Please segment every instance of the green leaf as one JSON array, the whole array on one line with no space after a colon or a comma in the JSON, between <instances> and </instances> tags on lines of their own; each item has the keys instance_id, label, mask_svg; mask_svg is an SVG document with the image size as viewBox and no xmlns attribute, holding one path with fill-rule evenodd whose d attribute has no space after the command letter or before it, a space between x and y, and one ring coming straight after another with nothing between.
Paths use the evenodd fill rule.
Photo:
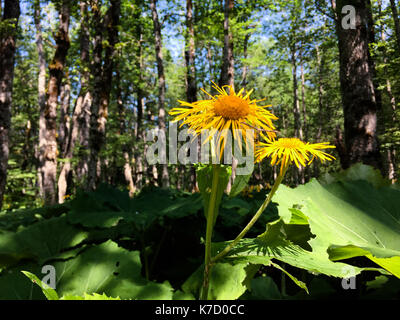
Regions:
<instances>
[{"instance_id":1,"label":"green leaf","mask_svg":"<svg viewBox=\"0 0 400 320\"><path fill-rule=\"evenodd\" d=\"M253 300L279 300L283 298L277 286L271 277L263 276L264 277L259 277L252 279L250 293L246 298Z\"/></svg>"},{"instance_id":2,"label":"green leaf","mask_svg":"<svg viewBox=\"0 0 400 320\"><path fill-rule=\"evenodd\" d=\"M140 252L136 251L129 251L120 247L115 243L110 240L102 244L89 248L77 256L73 259L62 262L58 262L54 263L57 276L57 290L60 296L81 296L85 293L91 294L93 293L106 294L107 296L118 297L122 299L172 299L172 287L167 283L161 284L149 281L143 278L141 274Z\"/></svg>"},{"instance_id":3,"label":"green leaf","mask_svg":"<svg viewBox=\"0 0 400 320\"><path fill-rule=\"evenodd\" d=\"M87 232L79 229L68 223L65 216L58 217L44 220L23 228L16 232L8 232L0 233L0 266L11 266L23 258L36 260L41 264L59 254L63 250L73 247L81 243L87 236Z\"/></svg>"},{"instance_id":4,"label":"green leaf","mask_svg":"<svg viewBox=\"0 0 400 320\"><path fill-rule=\"evenodd\" d=\"M60 298L60 300L122 300L118 297L114 298L108 296L103 293L102 295L96 293L90 294L84 293L84 295L82 296L80 296L66 295Z\"/></svg>"},{"instance_id":5,"label":"green leaf","mask_svg":"<svg viewBox=\"0 0 400 320\"><path fill-rule=\"evenodd\" d=\"M383 178L379 170L367 165L361 163L357 163L349 168L338 173L331 174L327 173L323 176L320 180L322 184L328 184L339 181L348 182L360 180L367 181L375 187L390 186L391 182L387 179Z\"/></svg>"},{"instance_id":6,"label":"green leaf","mask_svg":"<svg viewBox=\"0 0 400 320\"><path fill-rule=\"evenodd\" d=\"M317 248L329 252L330 259L335 261L359 256L365 256L398 277L400 277L400 250L397 244L400 243L400 191L388 186L377 188L366 181L359 180L341 181L323 185L313 179L311 182L293 189L284 186L280 187L274 199L279 203L279 213L286 221L290 221L293 206L301 206L301 211L307 218L311 231L316 237L308 242L313 249Z\"/></svg>"},{"instance_id":7,"label":"green leaf","mask_svg":"<svg viewBox=\"0 0 400 320\"><path fill-rule=\"evenodd\" d=\"M208 298L212 300L234 300L240 297L246 290L245 280L247 275L246 271L247 263L240 263L233 265L229 263L216 263L211 270L209 289L209 294ZM183 291L197 296L202 285L203 279L203 274L204 266L201 266L188 278L182 286Z\"/></svg>"},{"instance_id":8,"label":"green leaf","mask_svg":"<svg viewBox=\"0 0 400 320\"><path fill-rule=\"evenodd\" d=\"M176 194L170 190L159 189L155 188L142 191L139 195L131 199L126 192L123 192L109 186L104 185L94 192L80 194L71 204L72 208L68 215L68 221L73 224L78 224L90 228L109 228L117 225L122 220L133 222L137 230L144 230L150 226L157 218L164 217L168 217L174 219L195 213L201 209L201 200L198 194L185 195L181 193Z\"/></svg>"},{"instance_id":9,"label":"green leaf","mask_svg":"<svg viewBox=\"0 0 400 320\"><path fill-rule=\"evenodd\" d=\"M247 185L249 180L252 175L252 171L250 174L246 175L237 175L231 188L229 195L230 197L234 197L240 193Z\"/></svg>"},{"instance_id":10,"label":"green leaf","mask_svg":"<svg viewBox=\"0 0 400 320\"><path fill-rule=\"evenodd\" d=\"M315 274L323 273L327 275L344 278L348 272L348 265L343 263L336 263L331 261L326 250L322 247L315 246L312 251L306 250L299 245L294 243L288 239L285 230L286 225L281 218L278 220L267 224L266 231L256 238L244 238L236 245L224 259L233 263L245 263L245 262L270 266L276 266L272 260L275 259L299 268L305 269ZM229 242L213 243L213 256L222 250ZM358 274L365 269L354 267L354 273ZM305 289L300 282L294 281L301 287ZM380 270L376 268L372 270Z\"/></svg>"},{"instance_id":11,"label":"green leaf","mask_svg":"<svg viewBox=\"0 0 400 320\"><path fill-rule=\"evenodd\" d=\"M0 299L3 300L42 300L46 299L42 291L38 285L28 280L22 272L23 271L29 270L30 273L40 275L41 273L41 269L39 265L34 264L30 263L26 263L16 267L3 270L0 274Z\"/></svg>"},{"instance_id":12,"label":"green leaf","mask_svg":"<svg viewBox=\"0 0 400 320\"><path fill-rule=\"evenodd\" d=\"M39 286L44 294L48 300L59 300L59 298L57 292L52 288L45 283L40 280L36 275L27 271L21 271L24 275L28 277L31 281Z\"/></svg>"}]
</instances>

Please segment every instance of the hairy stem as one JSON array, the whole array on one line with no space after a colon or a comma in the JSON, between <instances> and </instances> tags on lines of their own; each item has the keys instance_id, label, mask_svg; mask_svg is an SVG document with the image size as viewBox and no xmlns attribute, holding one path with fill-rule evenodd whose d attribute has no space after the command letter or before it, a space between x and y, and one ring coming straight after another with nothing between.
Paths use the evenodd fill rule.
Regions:
<instances>
[{"instance_id":1,"label":"hairy stem","mask_svg":"<svg viewBox=\"0 0 400 320\"><path fill-rule=\"evenodd\" d=\"M284 177L288 167L286 166L282 171L282 172L277 178L273 186L266 199L251 220L235 239L223 250L219 253L213 258L211 260L211 264L215 263L219 259L223 257L242 239L255 223L267 207L276 191L281 183Z\"/></svg>"},{"instance_id":2,"label":"hairy stem","mask_svg":"<svg viewBox=\"0 0 400 320\"><path fill-rule=\"evenodd\" d=\"M212 265L211 264L211 241L213 228L215 217L215 207L217 195L218 186L219 178L219 165L214 164L213 167L212 185L209 203L208 205L207 220L206 236L205 251L205 265L203 281L202 289L201 294L201 300L208 300L209 279L211 272Z\"/></svg>"}]
</instances>

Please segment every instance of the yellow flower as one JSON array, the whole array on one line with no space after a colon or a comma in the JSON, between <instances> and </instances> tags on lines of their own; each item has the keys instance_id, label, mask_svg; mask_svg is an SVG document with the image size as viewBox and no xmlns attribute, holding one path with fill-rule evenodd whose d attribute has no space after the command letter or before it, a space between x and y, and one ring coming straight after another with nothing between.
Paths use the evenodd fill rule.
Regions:
<instances>
[{"instance_id":1,"label":"yellow flower","mask_svg":"<svg viewBox=\"0 0 400 320\"><path fill-rule=\"evenodd\" d=\"M255 153L257 163L266 157L271 157L271 165L276 165L281 164L280 173L282 174L284 169L290 164L294 162L297 167L304 166L311 164L314 159L318 158L322 161L328 160L328 161L336 159L331 155L320 150L330 148L335 148L335 146L330 145L326 142L322 143L316 143L314 144L306 143L296 138L281 138L271 142L263 143L261 142L257 144L256 152Z\"/></svg>"},{"instance_id":2,"label":"yellow flower","mask_svg":"<svg viewBox=\"0 0 400 320\"><path fill-rule=\"evenodd\" d=\"M179 101L181 106L171 110L169 114L175 116L174 121L178 121L183 120L182 125L187 124L190 131L196 136L200 135L203 130L209 129L209 134L204 142L208 141L217 133L217 147L223 150L227 137L228 131L232 132L234 141L238 141L240 147L242 146L239 132L241 132L242 137L245 138L247 129L259 129L262 136L267 140L273 140L276 136L272 122L278 118L265 108L272 106L260 106L256 104L263 100L251 100L250 96L253 90L251 90L245 94L243 87L237 94L231 86L224 86L221 88L213 82L213 87L218 91L217 95L213 96L202 89L211 99L205 100L201 100L191 103L183 101ZM229 87L229 93L224 89Z\"/></svg>"}]
</instances>

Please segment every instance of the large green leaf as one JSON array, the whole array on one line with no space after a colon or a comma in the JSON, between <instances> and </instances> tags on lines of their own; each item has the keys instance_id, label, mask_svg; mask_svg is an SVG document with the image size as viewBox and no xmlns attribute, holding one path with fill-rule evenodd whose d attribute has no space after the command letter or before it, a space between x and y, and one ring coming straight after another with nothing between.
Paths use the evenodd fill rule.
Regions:
<instances>
[{"instance_id":1,"label":"large green leaf","mask_svg":"<svg viewBox=\"0 0 400 320\"><path fill-rule=\"evenodd\" d=\"M64 261L57 261L52 263L56 273L56 286L55 290L59 296L65 299L90 295L99 298L95 293L109 297L125 299L163 299L170 300L173 296L173 290L169 283L157 283L149 281L142 277L140 255L139 251L129 251L120 247L110 240L102 244L90 247L72 259ZM4 270L0 275L0 299L41 299L45 298L39 287L41 284L44 289L50 289L44 286L39 278L43 276L39 265L30 263ZM44 293L55 299L54 291L50 290ZM31 280L35 280L36 284L32 283L25 275L30 275ZM21 271L25 272L24 276Z\"/></svg>"},{"instance_id":2,"label":"large green leaf","mask_svg":"<svg viewBox=\"0 0 400 320\"><path fill-rule=\"evenodd\" d=\"M245 282L247 275L246 268L249 263L238 263L234 265L227 263L218 263L213 266L211 273L209 287L209 294L208 299L213 300L233 300L239 298L246 290ZM183 291L195 295L199 293L203 280L203 274L204 266L201 266L190 276L182 286Z\"/></svg>"},{"instance_id":3,"label":"large green leaf","mask_svg":"<svg viewBox=\"0 0 400 320\"><path fill-rule=\"evenodd\" d=\"M103 244L91 247L73 259L62 262L56 262L54 265L57 275L57 287L56 289L60 296L81 296L85 293L92 294L92 293L105 294L112 297L119 297L122 299L172 299L172 288L168 283L160 284L148 281L142 277L141 270L140 253L137 251L129 251L120 247L115 243L110 240Z\"/></svg>"},{"instance_id":4,"label":"large green leaf","mask_svg":"<svg viewBox=\"0 0 400 320\"><path fill-rule=\"evenodd\" d=\"M377 188L366 181L352 180L340 181L322 185L318 181L313 180L305 185L292 189L282 185L275 196L274 201L279 202L279 213L287 223L290 219L294 207L306 216L312 232L316 237L308 242L312 248L328 252L331 260L339 260L359 256L365 256L400 278L400 191L388 186Z\"/></svg>"},{"instance_id":5,"label":"large green leaf","mask_svg":"<svg viewBox=\"0 0 400 320\"><path fill-rule=\"evenodd\" d=\"M27 263L16 267L3 270L0 274L0 300L44 300L45 296L39 286L28 279L22 272L23 271L29 270L29 272L36 275L40 278L42 274L41 273L41 269L39 265L31 263Z\"/></svg>"},{"instance_id":6,"label":"large green leaf","mask_svg":"<svg viewBox=\"0 0 400 320\"><path fill-rule=\"evenodd\" d=\"M117 225L119 221L123 219L126 221L133 222L137 230L144 230L158 218L162 217L177 218L192 214L201 209L201 200L199 195L184 195L183 193L175 194L172 190L155 189L157 188L145 190L135 197L131 199L126 192L123 192L109 186L104 185L94 192L80 194L71 204L72 209L68 214L68 221L73 224L78 224L90 228L109 228Z\"/></svg>"},{"instance_id":7,"label":"large green leaf","mask_svg":"<svg viewBox=\"0 0 400 320\"><path fill-rule=\"evenodd\" d=\"M87 232L79 229L68 223L65 216L61 216L41 221L20 229L16 232L11 232L7 231L0 234L0 266L9 266L14 264L21 259L34 259L41 263L58 255L61 251L75 246L81 243L87 236Z\"/></svg>"},{"instance_id":8,"label":"large green leaf","mask_svg":"<svg viewBox=\"0 0 400 320\"><path fill-rule=\"evenodd\" d=\"M316 247L309 251L300 246L301 241L297 244L288 239L287 225L280 219L268 224L265 232L256 238L244 238L235 246L225 258L225 260L237 263L242 263L249 262L255 264L262 264L268 266L276 266L273 259L292 265L292 266L304 269L316 274L322 273L326 275L338 277L344 277L348 274L347 264L332 262L329 258L328 253L320 247ZM229 242L214 243L213 248L214 255L223 249ZM362 268L353 267L355 274L361 273ZM292 278L296 283L305 289L302 283L295 281L298 279ZM300 224L298 231L305 232Z\"/></svg>"}]
</instances>

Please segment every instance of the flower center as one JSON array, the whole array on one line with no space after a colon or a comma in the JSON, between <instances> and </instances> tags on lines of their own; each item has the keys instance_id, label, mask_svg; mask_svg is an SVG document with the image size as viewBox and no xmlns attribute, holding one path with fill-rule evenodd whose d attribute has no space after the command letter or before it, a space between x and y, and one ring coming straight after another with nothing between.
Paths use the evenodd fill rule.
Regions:
<instances>
[{"instance_id":1,"label":"flower center","mask_svg":"<svg viewBox=\"0 0 400 320\"><path fill-rule=\"evenodd\" d=\"M233 95L225 96L220 97L215 101L214 106L214 111L216 115L232 120L235 120L246 117L250 112L250 108L248 102L238 97Z\"/></svg>"},{"instance_id":2,"label":"flower center","mask_svg":"<svg viewBox=\"0 0 400 320\"><path fill-rule=\"evenodd\" d=\"M281 138L278 140L279 142L280 147L287 149L296 149L304 146L304 143L300 140L297 138Z\"/></svg>"}]
</instances>

